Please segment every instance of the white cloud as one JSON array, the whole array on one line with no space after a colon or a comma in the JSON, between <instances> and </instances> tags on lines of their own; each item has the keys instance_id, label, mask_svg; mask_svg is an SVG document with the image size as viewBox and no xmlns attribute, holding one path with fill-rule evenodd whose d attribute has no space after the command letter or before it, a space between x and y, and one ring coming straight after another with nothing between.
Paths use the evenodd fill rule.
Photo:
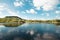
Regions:
<instances>
[{"instance_id":1,"label":"white cloud","mask_svg":"<svg viewBox=\"0 0 60 40\"><path fill-rule=\"evenodd\" d=\"M24 5L20 0L19 2L18 0L14 2L14 6L18 7L22 7Z\"/></svg>"},{"instance_id":2,"label":"white cloud","mask_svg":"<svg viewBox=\"0 0 60 40\"><path fill-rule=\"evenodd\" d=\"M8 9L8 5L5 3L0 3L0 12L6 11Z\"/></svg>"},{"instance_id":3,"label":"white cloud","mask_svg":"<svg viewBox=\"0 0 60 40\"><path fill-rule=\"evenodd\" d=\"M38 10L40 10L40 7L35 8Z\"/></svg>"},{"instance_id":4,"label":"white cloud","mask_svg":"<svg viewBox=\"0 0 60 40\"><path fill-rule=\"evenodd\" d=\"M12 10L8 8L8 5L4 3L0 3L0 18L6 17L5 16L20 16L18 15L18 12L13 11ZM8 12L9 14L7 14ZM3 11L5 11L3 12ZM6 15L5 14L6 13ZM5 13L4 12L5 12Z\"/></svg>"},{"instance_id":5,"label":"white cloud","mask_svg":"<svg viewBox=\"0 0 60 40\"><path fill-rule=\"evenodd\" d=\"M6 17L5 16L0 10L0 18Z\"/></svg>"},{"instance_id":6,"label":"white cloud","mask_svg":"<svg viewBox=\"0 0 60 40\"><path fill-rule=\"evenodd\" d=\"M6 10L4 9L8 6L5 4L4 4L0 3L0 11Z\"/></svg>"},{"instance_id":7,"label":"white cloud","mask_svg":"<svg viewBox=\"0 0 60 40\"><path fill-rule=\"evenodd\" d=\"M54 11L56 12L56 14L60 14L60 10Z\"/></svg>"},{"instance_id":8,"label":"white cloud","mask_svg":"<svg viewBox=\"0 0 60 40\"><path fill-rule=\"evenodd\" d=\"M8 5L4 3L0 3L0 18L2 18L8 15L8 14L5 15L5 13L4 12L9 13L9 17L11 14L12 16L20 16L17 14L18 13L11 10L8 8ZM3 11L5 11L3 12Z\"/></svg>"},{"instance_id":9,"label":"white cloud","mask_svg":"<svg viewBox=\"0 0 60 40\"><path fill-rule=\"evenodd\" d=\"M2 5L0 5L0 11L3 10L4 10L4 6Z\"/></svg>"},{"instance_id":10,"label":"white cloud","mask_svg":"<svg viewBox=\"0 0 60 40\"><path fill-rule=\"evenodd\" d=\"M5 9L9 7L6 6L8 5L4 3L0 3L0 18L1 18L5 17L4 13L5 14L3 11L7 10Z\"/></svg>"},{"instance_id":11,"label":"white cloud","mask_svg":"<svg viewBox=\"0 0 60 40\"><path fill-rule=\"evenodd\" d=\"M28 10L25 11L28 13L30 13L30 11Z\"/></svg>"},{"instance_id":12,"label":"white cloud","mask_svg":"<svg viewBox=\"0 0 60 40\"><path fill-rule=\"evenodd\" d=\"M18 12L11 11L9 8L7 11L10 15L15 16L20 16L16 13Z\"/></svg>"},{"instance_id":13,"label":"white cloud","mask_svg":"<svg viewBox=\"0 0 60 40\"><path fill-rule=\"evenodd\" d=\"M33 15L35 12L35 10L34 9L30 9L30 11Z\"/></svg>"},{"instance_id":14,"label":"white cloud","mask_svg":"<svg viewBox=\"0 0 60 40\"><path fill-rule=\"evenodd\" d=\"M59 2L59 0L33 0L33 3L36 8L42 7L44 11L45 10L46 11L54 9Z\"/></svg>"},{"instance_id":15,"label":"white cloud","mask_svg":"<svg viewBox=\"0 0 60 40\"><path fill-rule=\"evenodd\" d=\"M31 10L26 10L27 13L36 14L37 12L33 9L29 9Z\"/></svg>"},{"instance_id":16,"label":"white cloud","mask_svg":"<svg viewBox=\"0 0 60 40\"><path fill-rule=\"evenodd\" d=\"M45 10L48 11L49 10L53 10L53 6L49 5L50 4L46 4L42 7L44 11Z\"/></svg>"}]
</instances>

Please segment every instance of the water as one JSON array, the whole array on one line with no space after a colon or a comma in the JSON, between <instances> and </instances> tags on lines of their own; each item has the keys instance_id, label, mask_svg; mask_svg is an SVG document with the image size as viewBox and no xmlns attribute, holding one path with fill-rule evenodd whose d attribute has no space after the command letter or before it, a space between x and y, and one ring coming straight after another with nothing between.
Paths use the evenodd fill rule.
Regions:
<instances>
[{"instance_id":1,"label":"water","mask_svg":"<svg viewBox=\"0 0 60 40\"><path fill-rule=\"evenodd\" d=\"M3 25L0 25L0 40L60 40L60 26L58 26L54 24L41 23L25 23L25 24L15 27L7 27Z\"/></svg>"}]
</instances>

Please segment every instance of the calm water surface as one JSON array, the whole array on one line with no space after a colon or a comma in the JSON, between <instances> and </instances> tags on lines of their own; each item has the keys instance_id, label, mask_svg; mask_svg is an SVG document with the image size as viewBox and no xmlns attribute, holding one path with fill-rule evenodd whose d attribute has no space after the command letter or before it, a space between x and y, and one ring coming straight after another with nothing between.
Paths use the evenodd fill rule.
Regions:
<instances>
[{"instance_id":1,"label":"calm water surface","mask_svg":"<svg viewBox=\"0 0 60 40\"><path fill-rule=\"evenodd\" d=\"M0 25L0 40L60 40L60 26L58 26L54 24L41 23L25 23L25 24L15 27L7 27L3 25Z\"/></svg>"}]
</instances>

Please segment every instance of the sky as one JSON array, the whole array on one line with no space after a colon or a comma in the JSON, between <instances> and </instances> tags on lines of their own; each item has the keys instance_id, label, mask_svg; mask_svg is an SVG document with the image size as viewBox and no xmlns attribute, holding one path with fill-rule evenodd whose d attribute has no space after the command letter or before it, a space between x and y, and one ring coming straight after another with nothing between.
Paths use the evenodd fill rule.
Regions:
<instances>
[{"instance_id":1,"label":"sky","mask_svg":"<svg viewBox=\"0 0 60 40\"><path fill-rule=\"evenodd\" d=\"M23 19L32 20L49 20L56 19L60 19L60 0L0 0L0 18L2 18L6 16L17 16Z\"/></svg>"}]
</instances>

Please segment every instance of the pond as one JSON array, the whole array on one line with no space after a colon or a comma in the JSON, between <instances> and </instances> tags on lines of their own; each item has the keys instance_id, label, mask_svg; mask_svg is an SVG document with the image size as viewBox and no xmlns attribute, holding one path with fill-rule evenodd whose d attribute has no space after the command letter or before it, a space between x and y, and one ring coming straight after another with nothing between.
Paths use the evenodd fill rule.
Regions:
<instances>
[{"instance_id":1,"label":"pond","mask_svg":"<svg viewBox=\"0 0 60 40\"><path fill-rule=\"evenodd\" d=\"M25 23L16 27L7 27L3 25L0 25L0 40L60 40L60 26L54 24L42 23Z\"/></svg>"}]
</instances>

